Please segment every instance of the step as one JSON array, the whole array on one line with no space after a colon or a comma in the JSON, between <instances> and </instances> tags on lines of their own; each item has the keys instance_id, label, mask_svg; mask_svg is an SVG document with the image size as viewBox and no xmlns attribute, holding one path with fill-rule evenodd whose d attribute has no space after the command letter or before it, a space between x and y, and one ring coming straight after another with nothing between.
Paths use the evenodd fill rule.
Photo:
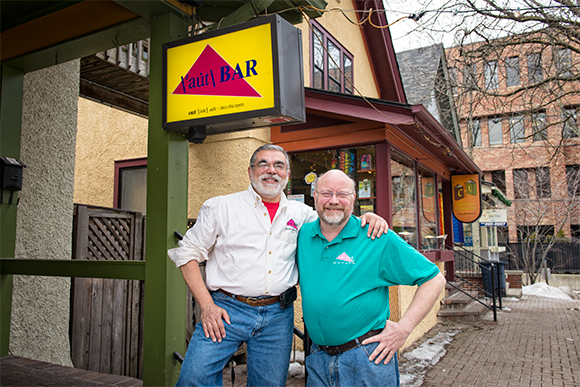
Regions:
<instances>
[{"instance_id":1,"label":"step","mask_svg":"<svg viewBox=\"0 0 580 387\"><path fill-rule=\"evenodd\" d=\"M442 309L437 312L439 322L475 322L479 321L484 314L490 309L475 300L472 300L469 304L462 308L448 309Z\"/></svg>"},{"instance_id":2,"label":"step","mask_svg":"<svg viewBox=\"0 0 580 387\"><path fill-rule=\"evenodd\" d=\"M445 310L448 309L459 309L464 308L475 300L471 297L474 297L476 298L477 292L467 292L469 295L462 292L457 292L448 297L441 300L441 309Z\"/></svg>"}]
</instances>

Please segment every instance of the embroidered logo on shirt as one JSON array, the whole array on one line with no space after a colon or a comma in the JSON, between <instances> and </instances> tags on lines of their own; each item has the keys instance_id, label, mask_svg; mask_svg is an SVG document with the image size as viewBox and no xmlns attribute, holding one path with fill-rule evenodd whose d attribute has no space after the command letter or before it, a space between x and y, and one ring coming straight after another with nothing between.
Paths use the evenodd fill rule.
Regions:
<instances>
[{"instance_id":1,"label":"embroidered logo on shirt","mask_svg":"<svg viewBox=\"0 0 580 387\"><path fill-rule=\"evenodd\" d=\"M336 260L343 261L341 262L335 262L335 264L355 264L354 260L346 254L346 252L341 253L336 259Z\"/></svg>"},{"instance_id":2,"label":"embroidered logo on shirt","mask_svg":"<svg viewBox=\"0 0 580 387\"><path fill-rule=\"evenodd\" d=\"M296 231L297 229L297 227L293 219L291 219L287 222L287 226L289 226L295 229Z\"/></svg>"}]
</instances>

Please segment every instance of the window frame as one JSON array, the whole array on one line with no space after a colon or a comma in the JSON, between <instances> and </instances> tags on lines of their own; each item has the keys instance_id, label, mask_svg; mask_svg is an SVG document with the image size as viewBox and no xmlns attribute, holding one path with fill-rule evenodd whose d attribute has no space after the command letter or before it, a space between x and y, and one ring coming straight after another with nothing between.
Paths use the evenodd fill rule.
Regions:
<instances>
[{"instance_id":1,"label":"window frame","mask_svg":"<svg viewBox=\"0 0 580 387\"><path fill-rule=\"evenodd\" d=\"M147 157L143 157L139 158L120 160L116 160L114 167L114 187L113 208L120 208L121 201L122 169L133 169L147 167Z\"/></svg>"},{"instance_id":2,"label":"window frame","mask_svg":"<svg viewBox=\"0 0 580 387\"><path fill-rule=\"evenodd\" d=\"M513 185L514 199L529 199L529 174L527 169L523 168L519 169L512 169L513 179Z\"/></svg>"},{"instance_id":3,"label":"window frame","mask_svg":"<svg viewBox=\"0 0 580 387\"><path fill-rule=\"evenodd\" d=\"M500 117L489 117L488 120L488 141L490 146L501 145L503 145L503 126L502 121L504 120ZM493 127L499 126L499 134L500 142L496 142L492 143L492 130L491 132L492 126L490 123L494 123ZM495 134L493 137L495 140Z\"/></svg>"},{"instance_id":4,"label":"window frame","mask_svg":"<svg viewBox=\"0 0 580 387\"><path fill-rule=\"evenodd\" d=\"M550 167L536 167L534 173L535 171L536 187L536 198L542 199L551 198L551 182Z\"/></svg>"},{"instance_id":5,"label":"window frame","mask_svg":"<svg viewBox=\"0 0 580 387\"><path fill-rule=\"evenodd\" d=\"M580 107L574 106L568 106L563 108L562 121L562 138L567 139L575 138L579 137L578 133L580 128L579 121Z\"/></svg>"},{"instance_id":6,"label":"window frame","mask_svg":"<svg viewBox=\"0 0 580 387\"><path fill-rule=\"evenodd\" d=\"M527 63L528 77L528 84L536 83L541 82L544 78L542 63L542 56L540 52L534 52L536 53L531 53L526 56Z\"/></svg>"},{"instance_id":7,"label":"window frame","mask_svg":"<svg viewBox=\"0 0 580 387\"><path fill-rule=\"evenodd\" d=\"M546 141L548 138L547 127L547 123L546 112L542 110L532 113L530 117L532 130L532 135L533 141Z\"/></svg>"},{"instance_id":8,"label":"window frame","mask_svg":"<svg viewBox=\"0 0 580 387\"><path fill-rule=\"evenodd\" d=\"M520 60L519 56L512 57L506 58L505 64L506 68L506 83L507 87L511 87L520 85L521 81L520 70ZM513 61L515 63L509 63Z\"/></svg>"},{"instance_id":9,"label":"window frame","mask_svg":"<svg viewBox=\"0 0 580 387\"><path fill-rule=\"evenodd\" d=\"M499 81L498 64L498 60L491 60L484 63L484 72L485 84L486 90L494 90L499 88Z\"/></svg>"},{"instance_id":10,"label":"window frame","mask_svg":"<svg viewBox=\"0 0 580 387\"><path fill-rule=\"evenodd\" d=\"M340 60L339 66L341 71L339 73L340 93L350 94L354 94L354 56L335 38L319 23L312 19L312 27L310 30L310 71L311 87L322 90L330 91L331 67L332 62L329 58L330 54L328 50L329 42L338 49ZM315 71L320 68L315 63L315 54L316 46L321 43L315 34L317 30L322 36L322 53L323 57L322 64L322 89L318 88L315 84ZM345 79L346 72L350 73L352 85ZM350 70L346 70L346 59L350 60L351 66Z\"/></svg>"},{"instance_id":11,"label":"window frame","mask_svg":"<svg viewBox=\"0 0 580 387\"><path fill-rule=\"evenodd\" d=\"M524 115L514 115L509 117L509 123L510 141L512 144L523 143L526 141L525 125L524 120ZM516 129L516 125L522 127L518 130ZM522 136L518 136L521 134Z\"/></svg>"}]
</instances>

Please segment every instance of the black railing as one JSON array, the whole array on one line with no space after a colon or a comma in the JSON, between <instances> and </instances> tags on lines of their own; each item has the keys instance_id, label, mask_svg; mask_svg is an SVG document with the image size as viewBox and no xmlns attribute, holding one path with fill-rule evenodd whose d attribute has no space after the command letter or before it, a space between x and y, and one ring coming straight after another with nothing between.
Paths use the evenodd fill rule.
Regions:
<instances>
[{"instance_id":1,"label":"black railing","mask_svg":"<svg viewBox=\"0 0 580 387\"><path fill-rule=\"evenodd\" d=\"M502 309L502 296L505 291L505 279L502 281L501 277L502 273L501 267L502 263L489 261L460 245L454 245L455 257L455 277L461 282L461 286L456 286L450 282L449 285L493 311L494 317L494 321L497 321L497 308ZM485 298L491 300L491 306L471 294L470 290L483 294ZM475 278L482 278L483 287L478 286L473 280Z\"/></svg>"}]
</instances>

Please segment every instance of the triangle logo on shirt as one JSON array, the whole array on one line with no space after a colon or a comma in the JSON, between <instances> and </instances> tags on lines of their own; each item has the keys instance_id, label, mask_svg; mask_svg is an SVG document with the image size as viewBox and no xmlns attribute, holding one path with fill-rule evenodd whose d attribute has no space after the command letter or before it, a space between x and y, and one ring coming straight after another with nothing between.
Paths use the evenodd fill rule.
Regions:
<instances>
[{"instance_id":1,"label":"triangle logo on shirt","mask_svg":"<svg viewBox=\"0 0 580 387\"><path fill-rule=\"evenodd\" d=\"M342 261L346 263L350 263L353 264L355 263L353 259L346 254L346 252L341 253L336 259Z\"/></svg>"}]
</instances>

